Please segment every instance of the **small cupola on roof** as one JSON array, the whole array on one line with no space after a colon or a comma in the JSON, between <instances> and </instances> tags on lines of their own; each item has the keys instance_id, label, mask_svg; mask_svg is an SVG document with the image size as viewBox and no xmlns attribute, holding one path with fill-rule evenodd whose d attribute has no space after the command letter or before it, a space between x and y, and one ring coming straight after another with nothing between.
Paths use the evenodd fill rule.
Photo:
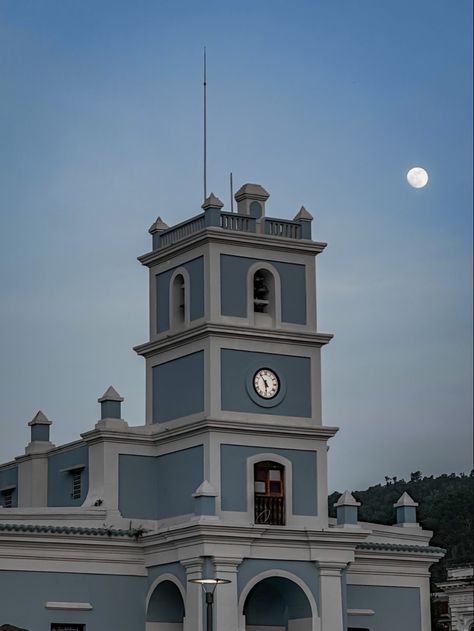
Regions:
<instances>
[{"instance_id":1,"label":"small cupola on roof","mask_svg":"<svg viewBox=\"0 0 474 631\"><path fill-rule=\"evenodd\" d=\"M245 184L236 192L234 197L237 203L237 210L239 214L244 214L249 215L255 219L259 219L265 215L265 204L270 195L261 185L250 183Z\"/></svg>"}]
</instances>

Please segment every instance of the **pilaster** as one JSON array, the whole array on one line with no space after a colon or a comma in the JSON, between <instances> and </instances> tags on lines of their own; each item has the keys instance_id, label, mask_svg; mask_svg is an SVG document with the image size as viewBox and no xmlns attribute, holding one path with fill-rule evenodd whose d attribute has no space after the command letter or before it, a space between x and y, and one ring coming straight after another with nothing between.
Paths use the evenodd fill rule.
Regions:
<instances>
[{"instance_id":1,"label":"pilaster","mask_svg":"<svg viewBox=\"0 0 474 631\"><path fill-rule=\"evenodd\" d=\"M321 599L320 603L321 627L321 631L344 631L344 627L342 605L342 570L346 568L346 563L325 561L317 563L320 574L320 595Z\"/></svg>"},{"instance_id":2,"label":"pilaster","mask_svg":"<svg viewBox=\"0 0 474 631\"><path fill-rule=\"evenodd\" d=\"M183 631L203 631L203 590L200 584L188 582L193 579L200 579L203 575L203 558L196 558L194 559L181 560L181 564L186 568L186 597L185 610L186 614L183 626Z\"/></svg>"},{"instance_id":3,"label":"pilaster","mask_svg":"<svg viewBox=\"0 0 474 631\"><path fill-rule=\"evenodd\" d=\"M231 582L218 585L215 594L215 612L216 628L220 631L238 631L238 588L237 583L238 567L241 563L243 559L218 558L214 558L215 570L215 578L224 579Z\"/></svg>"}]
</instances>

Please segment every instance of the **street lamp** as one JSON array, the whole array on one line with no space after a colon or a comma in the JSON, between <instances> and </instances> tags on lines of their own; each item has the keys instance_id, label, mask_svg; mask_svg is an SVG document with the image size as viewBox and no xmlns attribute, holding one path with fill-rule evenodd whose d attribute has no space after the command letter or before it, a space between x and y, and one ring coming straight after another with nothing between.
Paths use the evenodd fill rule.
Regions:
<instances>
[{"instance_id":1,"label":"street lamp","mask_svg":"<svg viewBox=\"0 0 474 631\"><path fill-rule=\"evenodd\" d=\"M207 607L207 631L213 631L213 613L214 593L218 585L231 583L231 581L227 579L215 578L203 578L199 579L189 579L189 582L202 585L205 596L205 600Z\"/></svg>"}]
</instances>

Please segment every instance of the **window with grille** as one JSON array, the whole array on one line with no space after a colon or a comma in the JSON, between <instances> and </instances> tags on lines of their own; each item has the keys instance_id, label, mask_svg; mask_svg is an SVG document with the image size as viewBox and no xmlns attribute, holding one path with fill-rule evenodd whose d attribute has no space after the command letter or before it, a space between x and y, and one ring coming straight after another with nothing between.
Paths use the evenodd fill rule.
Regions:
<instances>
[{"instance_id":1,"label":"window with grille","mask_svg":"<svg viewBox=\"0 0 474 631\"><path fill-rule=\"evenodd\" d=\"M75 500L80 499L82 490L81 487L81 469L76 469L71 471L72 485L71 498Z\"/></svg>"},{"instance_id":2,"label":"window with grille","mask_svg":"<svg viewBox=\"0 0 474 631\"><path fill-rule=\"evenodd\" d=\"M254 465L254 486L255 524L281 525L285 525L285 504L284 481L284 466L275 462L265 461L267 462L260 462Z\"/></svg>"},{"instance_id":3,"label":"window with grille","mask_svg":"<svg viewBox=\"0 0 474 631\"><path fill-rule=\"evenodd\" d=\"M51 631L85 631L87 627L83 624L74 624L68 623L64 624L52 623L51 626Z\"/></svg>"},{"instance_id":4,"label":"window with grille","mask_svg":"<svg viewBox=\"0 0 474 631\"><path fill-rule=\"evenodd\" d=\"M6 489L1 492L0 503L3 507L4 508L12 508L13 506L13 493L14 489Z\"/></svg>"}]
</instances>

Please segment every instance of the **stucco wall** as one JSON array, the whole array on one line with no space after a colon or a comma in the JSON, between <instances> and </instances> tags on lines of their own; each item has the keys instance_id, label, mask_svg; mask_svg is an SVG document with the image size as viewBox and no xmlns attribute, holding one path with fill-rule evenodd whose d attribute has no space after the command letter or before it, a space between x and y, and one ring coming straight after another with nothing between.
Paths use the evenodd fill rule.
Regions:
<instances>
[{"instance_id":1,"label":"stucco wall","mask_svg":"<svg viewBox=\"0 0 474 631\"><path fill-rule=\"evenodd\" d=\"M31 631L49 631L51 623L85 623L88 631L139 631L145 628L145 600L148 580L144 577L136 577L46 572L0 571L0 624L9 623ZM94 608L90 611L65 611L49 610L45 608L46 602L89 602Z\"/></svg>"},{"instance_id":2,"label":"stucco wall","mask_svg":"<svg viewBox=\"0 0 474 631\"><path fill-rule=\"evenodd\" d=\"M293 514L313 516L317 515L317 454L313 451L288 449L275 449L223 444L221 448L221 506L222 510L247 512L247 458L262 453L272 452L289 460L292 464L293 473L292 478Z\"/></svg>"},{"instance_id":3,"label":"stucco wall","mask_svg":"<svg viewBox=\"0 0 474 631\"><path fill-rule=\"evenodd\" d=\"M204 407L204 351L200 351L154 366L152 370L153 392L153 422L160 423L202 411Z\"/></svg>"},{"instance_id":4,"label":"stucco wall","mask_svg":"<svg viewBox=\"0 0 474 631\"><path fill-rule=\"evenodd\" d=\"M180 266L186 269L190 278L190 306L189 304L191 322L204 316L204 270L203 257L201 256L185 263ZM156 327L158 333L164 332L170 328L169 308L170 306L169 298L170 294L170 281L173 274L177 267L156 275L157 317Z\"/></svg>"},{"instance_id":5,"label":"stucco wall","mask_svg":"<svg viewBox=\"0 0 474 631\"><path fill-rule=\"evenodd\" d=\"M88 447L85 445L81 445L52 455L48 457L48 506L81 506L87 495L89 483L88 466ZM75 500L71 498L72 486L72 482L71 467L79 466L81 465L85 466L81 471L81 497Z\"/></svg>"},{"instance_id":6,"label":"stucco wall","mask_svg":"<svg viewBox=\"0 0 474 631\"><path fill-rule=\"evenodd\" d=\"M187 514L194 513L194 499L192 495L203 481L203 446L198 446L178 451L156 457L129 455L119 455L119 509L123 517L149 519L162 519Z\"/></svg>"},{"instance_id":7,"label":"stucco wall","mask_svg":"<svg viewBox=\"0 0 474 631\"><path fill-rule=\"evenodd\" d=\"M311 362L309 357L290 356L273 353L263 353L226 349L221 350L221 401L223 410L260 414L305 417L311 417ZM276 372L280 380L280 394L275 397L275 405L270 401L259 400L258 396L253 394L253 376L259 368L269 368Z\"/></svg>"},{"instance_id":8,"label":"stucco wall","mask_svg":"<svg viewBox=\"0 0 474 631\"><path fill-rule=\"evenodd\" d=\"M226 255L221 255L221 309L222 315L247 318L247 277L248 269L260 259ZM286 263L265 259L277 269L281 279L282 309L282 321L287 323L306 324L306 301L305 266L300 264Z\"/></svg>"},{"instance_id":9,"label":"stucco wall","mask_svg":"<svg viewBox=\"0 0 474 631\"><path fill-rule=\"evenodd\" d=\"M375 613L369 616L356 616L348 615L347 619L349 627L367 628L371 631L421 631L421 615L420 592L419 588L409 587L375 586L347 585L347 609L372 609Z\"/></svg>"},{"instance_id":10,"label":"stucco wall","mask_svg":"<svg viewBox=\"0 0 474 631\"><path fill-rule=\"evenodd\" d=\"M12 493L12 506L15 507L18 505L18 466L11 466L11 467L0 469L0 490L3 488L14 486L15 488ZM2 496L0 492L0 505L2 502Z\"/></svg>"}]
</instances>

